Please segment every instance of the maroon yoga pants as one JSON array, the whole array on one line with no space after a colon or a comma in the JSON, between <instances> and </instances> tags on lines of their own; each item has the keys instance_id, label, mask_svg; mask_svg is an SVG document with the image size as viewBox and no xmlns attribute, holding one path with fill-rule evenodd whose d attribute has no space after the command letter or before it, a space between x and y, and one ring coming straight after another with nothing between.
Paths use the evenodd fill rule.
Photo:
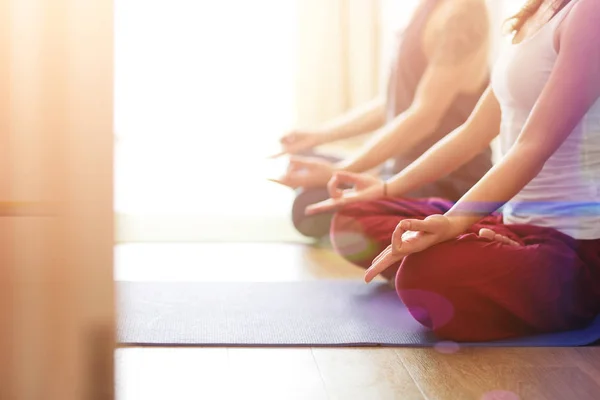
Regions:
<instances>
[{"instance_id":1,"label":"maroon yoga pants","mask_svg":"<svg viewBox=\"0 0 600 400\"><path fill-rule=\"evenodd\" d=\"M442 339L457 341L489 341L542 333L556 332L582 328L600 313L600 240L576 240L553 229L529 225L504 225L500 214L484 218L464 234L450 241L439 244L425 251L408 256L401 262L389 268L383 275L388 279L394 279L397 293L415 319L432 330ZM421 200L387 199L348 205L335 214L331 228L331 237L335 250L348 260L364 268L369 267L373 259L390 244L393 231L399 222L404 218L423 219L428 215L445 213L453 205L447 200L430 198ZM485 226L520 243L520 248L478 237L478 232Z\"/></svg>"}]
</instances>

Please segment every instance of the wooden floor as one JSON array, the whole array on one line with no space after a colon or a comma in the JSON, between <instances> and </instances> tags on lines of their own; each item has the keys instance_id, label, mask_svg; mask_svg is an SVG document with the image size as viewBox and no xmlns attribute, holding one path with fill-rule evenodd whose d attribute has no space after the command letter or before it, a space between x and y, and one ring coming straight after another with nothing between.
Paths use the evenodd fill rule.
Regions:
<instances>
[{"instance_id":1,"label":"wooden floor","mask_svg":"<svg viewBox=\"0 0 600 400\"><path fill-rule=\"evenodd\" d=\"M293 349L195 348L126 348L117 350L116 359L118 400L278 399L410 400L414 399L447 400L600 400L600 348L516 349L463 349L450 347L435 349L401 349L357 348L339 349L309 348ZM146 281L288 281L326 278L361 279L362 271L348 264L327 250L289 244L165 244L137 245L118 246L116 254L116 279Z\"/></svg>"}]
</instances>

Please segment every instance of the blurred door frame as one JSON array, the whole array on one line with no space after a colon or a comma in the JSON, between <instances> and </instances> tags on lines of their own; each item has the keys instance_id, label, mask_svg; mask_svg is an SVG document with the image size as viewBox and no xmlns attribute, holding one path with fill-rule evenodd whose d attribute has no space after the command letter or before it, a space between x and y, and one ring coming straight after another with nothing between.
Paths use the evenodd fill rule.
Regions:
<instances>
[{"instance_id":1,"label":"blurred door frame","mask_svg":"<svg viewBox=\"0 0 600 400\"><path fill-rule=\"evenodd\" d=\"M101 0L8 0L0 3L0 175L0 381L0 399L32 399L69 400L114 398L114 369L115 325L113 263L113 2Z\"/></svg>"}]
</instances>

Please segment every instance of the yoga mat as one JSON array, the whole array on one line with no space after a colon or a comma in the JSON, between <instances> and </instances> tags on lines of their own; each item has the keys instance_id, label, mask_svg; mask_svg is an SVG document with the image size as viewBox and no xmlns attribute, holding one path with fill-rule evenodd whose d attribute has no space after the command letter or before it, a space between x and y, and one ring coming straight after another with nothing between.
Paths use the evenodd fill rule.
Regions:
<instances>
[{"instance_id":1,"label":"yoga mat","mask_svg":"<svg viewBox=\"0 0 600 400\"><path fill-rule=\"evenodd\" d=\"M278 283L163 283L117 282L118 308L118 339L121 344L154 345L243 346L433 346L440 342L434 335L411 317L393 289L383 283L367 284L356 281L339 280ZM531 347L579 346L590 344L600 339L600 317L590 327L581 330L491 343L464 343L460 345L484 346Z\"/></svg>"}]
</instances>

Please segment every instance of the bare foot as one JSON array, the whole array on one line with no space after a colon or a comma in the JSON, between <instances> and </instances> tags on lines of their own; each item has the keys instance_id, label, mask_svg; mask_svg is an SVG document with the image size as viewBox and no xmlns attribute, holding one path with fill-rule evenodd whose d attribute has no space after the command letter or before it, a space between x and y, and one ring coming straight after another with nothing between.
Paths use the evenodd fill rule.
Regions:
<instances>
[{"instance_id":1,"label":"bare foot","mask_svg":"<svg viewBox=\"0 0 600 400\"><path fill-rule=\"evenodd\" d=\"M521 246L520 244L513 240L503 235L497 234L492 230L486 228L482 228L479 232L479 236L483 237L490 240L496 241L512 246Z\"/></svg>"}]
</instances>

